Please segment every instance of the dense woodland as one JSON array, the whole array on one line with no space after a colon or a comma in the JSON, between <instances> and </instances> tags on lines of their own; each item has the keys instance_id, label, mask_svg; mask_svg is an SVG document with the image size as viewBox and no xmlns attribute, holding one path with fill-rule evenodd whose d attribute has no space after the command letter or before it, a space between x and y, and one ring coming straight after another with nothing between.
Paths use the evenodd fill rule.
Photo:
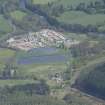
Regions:
<instances>
[{"instance_id":1,"label":"dense woodland","mask_svg":"<svg viewBox=\"0 0 105 105\"><path fill-rule=\"evenodd\" d=\"M46 27L58 29L63 31L76 32L86 33L90 32L103 33L105 32L104 29L103 29L99 27L104 26L104 21L103 23L99 23L95 25L89 24L86 26L76 23L78 24L69 24L62 22L61 22L56 18L58 17L62 14L66 12L72 11L83 12L87 14L88 15L95 15L99 14L104 15L105 13L105 1L103 0L92 2L92 1L87 4L88 3L78 3L74 8L72 4L67 6L67 7L62 4L55 1L56 2L49 2L43 5L44 4L33 4L31 0L25 0L19 1L21 0L14 0L16 1L9 0L8 2L4 0L5 1L2 1L1 4L0 9L0 13L4 15L6 17L4 18L9 18L16 27L25 31L32 30L38 30L42 28L48 28ZM26 15L23 20L18 20L15 18L11 17L11 12L17 11L15 10L18 10L30 15ZM3 5L2 6L2 2L5 4Z\"/></svg>"},{"instance_id":2,"label":"dense woodland","mask_svg":"<svg viewBox=\"0 0 105 105\"><path fill-rule=\"evenodd\" d=\"M104 95L105 89L105 83L104 85L105 77L104 79L105 75L105 63L101 63L101 64L93 66L90 68L86 68L88 69L87 74L86 72L83 76L81 72L81 75L79 79L78 77L77 84L80 84L78 85L77 86L77 87L84 91L93 95L97 97L99 97L105 99L105 93ZM78 87L79 86L81 87Z\"/></svg>"}]
</instances>

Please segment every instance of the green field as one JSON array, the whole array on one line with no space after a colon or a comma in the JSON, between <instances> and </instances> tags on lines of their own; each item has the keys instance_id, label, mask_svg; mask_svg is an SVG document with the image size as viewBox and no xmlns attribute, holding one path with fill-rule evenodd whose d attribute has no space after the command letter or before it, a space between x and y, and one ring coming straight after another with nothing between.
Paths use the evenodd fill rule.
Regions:
<instances>
[{"instance_id":1,"label":"green field","mask_svg":"<svg viewBox=\"0 0 105 105\"><path fill-rule=\"evenodd\" d=\"M7 33L12 32L12 28L9 24L7 20L2 16L4 15L0 15L0 32Z\"/></svg>"},{"instance_id":2,"label":"green field","mask_svg":"<svg viewBox=\"0 0 105 105\"><path fill-rule=\"evenodd\" d=\"M74 20L78 18L81 18L85 16L87 16L87 14L83 12L79 11L68 11L70 12L65 12L62 14L61 15L58 19L61 18L59 19L64 20L65 17L66 20L64 21L69 20L71 20L69 19Z\"/></svg>"},{"instance_id":3,"label":"green field","mask_svg":"<svg viewBox=\"0 0 105 105\"><path fill-rule=\"evenodd\" d=\"M17 10L15 11L10 13L11 17L16 20L19 21L20 21L28 14L24 12L19 10Z\"/></svg>"},{"instance_id":4,"label":"green field","mask_svg":"<svg viewBox=\"0 0 105 105\"><path fill-rule=\"evenodd\" d=\"M88 40L88 38L86 34L82 34L70 33L65 33L66 36L73 39L81 42L82 41Z\"/></svg>"},{"instance_id":5,"label":"green field","mask_svg":"<svg viewBox=\"0 0 105 105\"><path fill-rule=\"evenodd\" d=\"M7 49L4 49L0 48L0 72L6 63L8 61L6 59L13 57L15 55L15 51Z\"/></svg>"},{"instance_id":6,"label":"green field","mask_svg":"<svg viewBox=\"0 0 105 105\"><path fill-rule=\"evenodd\" d=\"M103 14L97 14L89 15L83 12L71 11L69 12L65 12L58 17L57 18L58 21L68 24L68 23L71 24L79 24L85 26L92 25L96 26L94 25L99 25L104 24L105 20L105 15Z\"/></svg>"},{"instance_id":7,"label":"green field","mask_svg":"<svg viewBox=\"0 0 105 105\"><path fill-rule=\"evenodd\" d=\"M69 105L67 104L62 100L56 99L50 96L46 96L45 95L43 96L42 94L42 96L34 94L32 96L30 95L26 95L26 94L21 92L17 92L17 93L10 94L8 95L7 93L6 98L4 98L6 97L0 98L0 105ZM2 95L0 96L2 97Z\"/></svg>"},{"instance_id":8,"label":"green field","mask_svg":"<svg viewBox=\"0 0 105 105\"><path fill-rule=\"evenodd\" d=\"M81 3L89 4L91 2L95 3L93 2L97 1L101 1L99 0L91 0L93 1L89 0L65 0L67 1L63 0L32 0L33 4L47 4L48 2L52 3L50 2L55 2L57 4L61 4L65 7L72 5L72 6L76 6ZM103 2L102 1L102 3L103 3Z\"/></svg>"},{"instance_id":9,"label":"green field","mask_svg":"<svg viewBox=\"0 0 105 105\"><path fill-rule=\"evenodd\" d=\"M64 72L66 70L66 66L68 66L64 63L49 63L45 64L34 64L24 65L20 65L16 64L18 68L17 71L17 76L22 77L29 77L29 78L33 77L37 77L39 79L48 79L48 74L52 74ZM18 56L20 55L16 56L15 57L16 52L12 50L8 49L2 49L1 47L0 52L0 71L2 71L6 63L10 63L9 62L8 58L9 59L12 59L11 63L10 61L11 64L15 64L16 62L14 61L18 60Z\"/></svg>"},{"instance_id":10,"label":"green field","mask_svg":"<svg viewBox=\"0 0 105 105\"><path fill-rule=\"evenodd\" d=\"M47 4L49 2L58 1L56 0L32 0L33 4Z\"/></svg>"},{"instance_id":11,"label":"green field","mask_svg":"<svg viewBox=\"0 0 105 105\"><path fill-rule=\"evenodd\" d=\"M105 31L105 25L103 25L99 27L98 30L101 31Z\"/></svg>"},{"instance_id":12,"label":"green field","mask_svg":"<svg viewBox=\"0 0 105 105\"><path fill-rule=\"evenodd\" d=\"M15 80L0 80L0 87L7 86L7 85L10 86L18 85L22 85L30 83L35 83L35 81L31 80L17 80L13 79Z\"/></svg>"},{"instance_id":13,"label":"green field","mask_svg":"<svg viewBox=\"0 0 105 105\"><path fill-rule=\"evenodd\" d=\"M8 2L12 2L16 3L20 0L8 0L8 1ZM7 0L1 0L0 0L0 4L2 4L6 2Z\"/></svg>"},{"instance_id":14,"label":"green field","mask_svg":"<svg viewBox=\"0 0 105 105\"><path fill-rule=\"evenodd\" d=\"M57 4L61 4L65 7L71 6L72 5L74 7L80 4L81 3L85 3L87 5L91 3L89 2L93 2L94 3L96 1L102 1L100 0L57 0L56 4L59 3ZM102 2L103 4L103 1Z\"/></svg>"},{"instance_id":15,"label":"green field","mask_svg":"<svg viewBox=\"0 0 105 105\"><path fill-rule=\"evenodd\" d=\"M19 67L18 74L22 76L35 77L37 77L39 79L48 79L48 74L52 74L64 72L66 69L66 64L60 63L56 63L58 64L51 63L53 64L39 64L27 65L23 65Z\"/></svg>"},{"instance_id":16,"label":"green field","mask_svg":"<svg viewBox=\"0 0 105 105\"><path fill-rule=\"evenodd\" d=\"M43 50L32 50L28 52L24 51L18 51L17 56L16 54L17 59L22 58L28 58L36 56L40 56L51 55L55 55L59 54L57 55L61 54L65 54L66 53L64 49L58 49L60 48L56 49L56 47L53 51ZM39 47L39 49L40 49L40 48Z\"/></svg>"},{"instance_id":17,"label":"green field","mask_svg":"<svg viewBox=\"0 0 105 105\"><path fill-rule=\"evenodd\" d=\"M4 58L5 57L6 58L14 56L15 52L15 51L8 49L3 49L5 48L2 49L1 47L0 52L0 58Z\"/></svg>"}]
</instances>

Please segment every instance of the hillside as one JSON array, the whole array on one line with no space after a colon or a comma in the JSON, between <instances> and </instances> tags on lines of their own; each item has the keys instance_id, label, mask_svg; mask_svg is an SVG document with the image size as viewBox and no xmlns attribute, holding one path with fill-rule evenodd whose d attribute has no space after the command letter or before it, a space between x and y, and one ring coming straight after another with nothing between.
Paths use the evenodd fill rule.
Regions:
<instances>
[{"instance_id":1,"label":"hillside","mask_svg":"<svg viewBox=\"0 0 105 105\"><path fill-rule=\"evenodd\" d=\"M105 68L105 64L104 63L100 63L100 64L92 66L89 67L91 68L86 68L89 70L86 72L81 73L81 74L77 81L77 84L76 84L78 88L82 89L81 90L86 92L87 93L95 96L98 97L105 99L104 91L105 89L105 84L104 86L105 81L104 76L105 78L105 73L104 72Z\"/></svg>"},{"instance_id":2,"label":"hillside","mask_svg":"<svg viewBox=\"0 0 105 105\"><path fill-rule=\"evenodd\" d=\"M87 32L97 30L95 31L101 32L99 31L105 32L103 31L105 30L100 27L104 27L104 14L105 10L103 0L91 0L93 1L89 0L85 1L86 0L66 0L66 2L63 0L53 0L51 1L47 0L43 2L44 1L34 0L31 1L27 0L21 0L23 1L15 0L16 1L11 0L7 1L3 0L4 1L0 1L2 3L1 6L0 13L6 20L7 18L7 24L10 23L9 25L11 28L11 24L13 24L13 30L7 27L5 31L2 30L1 35L4 31L5 32L4 35L5 34L12 31L15 33L23 32L28 30L31 31L39 30L46 27L48 28L52 28L63 29L64 31ZM78 24L80 27L79 31L78 28ZM72 30L71 26L72 25L73 25L72 27L74 27ZM90 28L87 26L91 26ZM14 26L15 28L16 30L14 30ZM19 31L16 31L17 29ZM82 19L81 17L82 14ZM77 18L74 18L75 17ZM4 24L5 26L5 23ZM84 29L85 28L87 29Z\"/></svg>"},{"instance_id":3,"label":"hillside","mask_svg":"<svg viewBox=\"0 0 105 105\"><path fill-rule=\"evenodd\" d=\"M105 71L105 9L105 0L0 0L0 105L101 105L99 104L105 105Z\"/></svg>"}]
</instances>

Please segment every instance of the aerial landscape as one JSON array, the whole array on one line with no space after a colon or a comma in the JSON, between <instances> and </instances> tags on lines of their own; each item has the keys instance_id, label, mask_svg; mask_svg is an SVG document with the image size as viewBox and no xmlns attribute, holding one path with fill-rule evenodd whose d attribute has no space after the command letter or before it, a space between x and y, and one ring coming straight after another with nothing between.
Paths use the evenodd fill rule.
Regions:
<instances>
[{"instance_id":1,"label":"aerial landscape","mask_svg":"<svg viewBox=\"0 0 105 105\"><path fill-rule=\"evenodd\" d=\"M0 0L0 105L105 105L105 0Z\"/></svg>"}]
</instances>

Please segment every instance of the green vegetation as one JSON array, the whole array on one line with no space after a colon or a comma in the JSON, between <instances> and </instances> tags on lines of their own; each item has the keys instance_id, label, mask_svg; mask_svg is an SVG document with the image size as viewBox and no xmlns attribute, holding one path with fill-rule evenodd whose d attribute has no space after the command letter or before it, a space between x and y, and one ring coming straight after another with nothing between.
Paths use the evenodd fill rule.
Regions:
<instances>
[{"instance_id":1,"label":"green vegetation","mask_svg":"<svg viewBox=\"0 0 105 105\"><path fill-rule=\"evenodd\" d=\"M48 4L50 1L50 3L54 1L57 1L55 0L43 0L45 1L41 0L32 0L33 4Z\"/></svg>"},{"instance_id":2,"label":"green vegetation","mask_svg":"<svg viewBox=\"0 0 105 105\"><path fill-rule=\"evenodd\" d=\"M0 58L4 58L13 57L15 53L15 51L9 49L1 48L0 49Z\"/></svg>"},{"instance_id":3,"label":"green vegetation","mask_svg":"<svg viewBox=\"0 0 105 105\"><path fill-rule=\"evenodd\" d=\"M0 49L0 101L0 105L42 105L84 105L88 105L88 101L87 97L82 95L81 92L75 94L75 92L71 90L70 84L77 83L76 85L80 84L84 86L84 80L86 87L94 87L93 91L97 90L103 96L105 96L101 93L105 93L105 72L104 74L105 64L101 63L105 61L105 44L104 40L105 36L105 0L46 0L32 0L32 4L30 0L14 0L0 0L0 39L0 45L4 44L6 40L14 35L22 35L27 32L38 31L45 28L54 29L60 31L66 35L67 37L75 39L80 41L79 45L74 46L71 48L72 56L66 55L65 49L59 49L53 52L47 51L35 51L37 52L32 51L28 52L22 51L17 51L19 50L14 51L9 49L3 48ZM45 64L33 64L19 65L18 59L27 58L29 59L35 56L53 55L56 54L64 54L71 61L61 63L57 62L49 63L49 61ZM81 73L81 77L77 80L79 73ZM71 68L73 68L73 72L71 75ZM93 105L93 100L89 105ZM101 68L100 63L103 64ZM100 67L96 67L97 64ZM43 82L40 84L38 83ZM37 95L40 94L40 96ZM49 96L52 95L52 97ZM69 87L69 92L68 90Z\"/></svg>"},{"instance_id":4,"label":"green vegetation","mask_svg":"<svg viewBox=\"0 0 105 105\"><path fill-rule=\"evenodd\" d=\"M98 97L105 98L105 95L103 94L104 92L105 86L104 82L105 84L105 80L104 76L105 78L105 74L104 70L105 66L104 62L101 62L97 64L96 63L93 65L86 68L85 67L85 71L83 71L83 74L82 72L79 78L78 77L77 83L78 85L76 86L81 86L78 88L82 89L88 93L92 94L93 95Z\"/></svg>"},{"instance_id":5,"label":"green vegetation","mask_svg":"<svg viewBox=\"0 0 105 105\"><path fill-rule=\"evenodd\" d=\"M67 105L65 102L51 97L47 96L31 95L33 96L27 95L23 93L17 92L19 93L17 93L10 95L11 94L7 95L6 94L6 99L4 96L3 99L0 99L0 104L3 105L17 105L15 104L24 105L40 105L38 104L43 105ZM5 99L5 101L1 101L4 99Z\"/></svg>"},{"instance_id":6,"label":"green vegetation","mask_svg":"<svg viewBox=\"0 0 105 105\"><path fill-rule=\"evenodd\" d=\"M56 18L61 22L68 24L79 24L85 26L91 25L96 26L103 24L104 24L105 20L104 16L105 18L105 15L103 14L99 14L89 15L85 13L81 12L78 12L73 11L69 12L64 12L60 17Z\"/></svg>"},{"instance_id":7,"label":"green vegetation","mask_svg":"<svg viewBox=\"0 0 105 105\"><path fill-rule=\"evenodd\" d=\"M101 31L105 31L105 25L103 25L99 27L98 30Z\"/></svg>"},{"instance_id":8,"label":"green vegetation","mask_svg":"<svg viewBox=\"0 0 105 105\"><path fill-rule=\"evenodd\" d=\"M4 15L0 15L0 32L3 33L7 33L12 32L12 28L8 21L2 16Z\"/></svg>"},{"instance_id":9,"label":"green vegetation","mask_svg":"<svg viewBox=\"0 0 105 105\"><path fill-rule=\"evenodd\" d=\"M15 51L7 49L1 48L0 49L0 72L2 68L3 70L4 65L7 63L7 59L13 57L15 55Z\"/></svg>"},{"instance_id":10,"label":"green vegetation","mask_svg":"<svg viewBox=\"0 0 105 105\"><path fill-rule=\"evenodd\" d=\"M17 53L17 57L18 59L24 57L25 58L29 58L35 56L41 56L50 55L63 54L65 53L63 49L57 49L55 48L51 50L53 51L47 51L48 49L47 48L42 50L43 49L38 48L40 49L38 50L39 49L35 50L34 49L27 52L23 51L20 51Z\"/></svg>"},{"instance_id":11,"label":"green vegetation","mask_svg":"<svg viewBox=\"0 0 105 105\"><path fill-rule=\"evenodd\" d=\"M35 77L39 79L43 79L48 80L48 75L59 73L63 73L66 69L66 65L62 63L61 64L59 63L55 64L53 63L51 64L39 64L27 65L23 65L18 68L21 69L17 71L20 72L18 74L25 77L30 77L34 78Z\"/></svg>"},{"instance_id":12,"label":"green vegetation","mask_svg":"<svg viewBox=\"0 0 105 105\"><path fill-rule=\"evenodd\" d=\"M94 2L93 3L97 1L99 1L100 3L100 0L91 0L93 1L89 0L66 0L66 2L63 0L58 0L58 4L61 4L65 6L63 7L67 7L73 5L71 6L75 7L81 3L85 3L87 6L90 2ZM102 2L103 2L102 0L101 3Z\"/></svg>"},{"instance_id":13,"label":"green vegetation","mask_svg":"<svg viewBox=\"0 0 105 105\"><path fill-rule=\"evenodd\" d=\"M82 41L88 40L89 38L89 36L88 38L86 34L82 34L70 33L65 33L65 35L68 35L66 36L75 40Z\"/></svg>"},{"instance_id":14,"label":"green vegetation","mask_svg":"<svg viewBox=\"0 0 105 105\"><path fill-rule=\"evenodd\" d=\"M67 7L71 5L74 7L80 4L80 3L84 3L88 5L91 1L92 0L66 0L66 2L63 0L43 0L45 1L41 0L33 0L31 1L35 4L47 4L53 2L57 4L58 5L64 5L62 6ZM99 1L100 3L100 0L94 0L91 2L95 3L93 2ZM101 3L103 3L102 0Z\"/></svg>"},{"instance_id":15,"label":"green vegetation","mask_svg":"<svg viewBox=\"0 0 105 105\"><path fill-rule=\"evenodd\" d=\"M33 80L17 80L13 79L15 80L0 80L0 87L9 86L22 85L24 85L29 83L32 84L30 83L35 83L35 81Z\"/></svg>"},{"instance_id":16,"label":"green vegetation","mask_svg":"<svg viewBox=\"0 0 105 105\"><path fill-rule=\"evenodd\" d=\"M10 13L12 18L18 21L22 21L23 19L27 14L27 13L17 10L15 11L14 11Z\"/></svg>"},{"instance_id":17,"label":"green vegetation","mask_svg":"<svg viewBox=\"0 0 105 105\"><path fill-rule=\"evenodd\" d=\"M15 55L15 51L8 49L4 48L0 48L0 62L4 62L3 59L5 59L13 57Z\"/></svg>"},{"instance_id":18,"label":"green vegetation","mask_svg":"<svg viewBox=\"0 0 105 105\"><path fill-rule=\"evenodd\" d=\"M64 98L64 99L67 103L72 104L73 103L75 105L89 105L92 104L85 99L81 100L83 97L80 97L74 94L67 94Z\"/></svg>"},{"instance_id":19,"label":"green vegetation","mask_svg":"<svg viewBox=\"0 0 105 105\"><path fill-rule=\"evenodd\" d=\"M82 18L87 15L85 12L77 11L70 11L66 12L65 11L62 15L61 13L61 16L57 18L63 21L65 19L66 20L70 20L68 21L73 20L80 18Z\"/></svg>"}]
</instances>

